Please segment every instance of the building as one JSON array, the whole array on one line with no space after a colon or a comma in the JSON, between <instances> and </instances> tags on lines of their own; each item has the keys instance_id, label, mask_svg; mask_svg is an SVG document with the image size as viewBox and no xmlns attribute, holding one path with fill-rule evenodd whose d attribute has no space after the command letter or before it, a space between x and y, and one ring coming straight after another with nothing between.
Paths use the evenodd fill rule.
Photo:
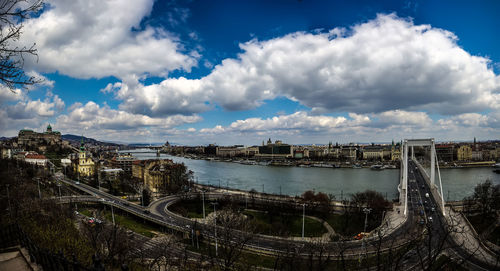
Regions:
<instances>
[{"instance_id":1,"label":"building","mask_svg":"<svg viewBox=\"0 0 500 271\"><path fill-rule=\"evenodd\" d=\"M370 146L365 146L362 150L363 160L378 160L383 161L384 159L384 150L383 146L379 146L374 145Z\"/></svg>"},{"instance_id":2,"label":"building","mask_svg":"<svg viewBox=\"0 0 500 271\"><path fill-rule=\"evenodd\" d=\"M289 158L293 158L293 146L287 144L283 144L281 140L276 140L274 144L272 143L271 139L269 139L266 145L259 146L259 153L254 156L259 159L272 160L283 160Z\"/></svg>"},{"instance_id":3,"label":"building","mask_svg":"<svg viewBox=\"0 0 500 271\"><path fill-rule=\"evenodd\" d=\"M41 133L34 132L33 130L24 129L19 131L18 138L18 145L25 148L29 147L50 146L60 146L62 142L61 141L61 133L57 131L53 131L50 123L47 127L45 132Z\"/></svg>"},{"instance_id":4,"label":"building","mask_svg":"<svg viewBox=\"0 0 500 271\"><path fill-rule=\"evenodd\" d=\"M151 192L156 194L165 192L180 188L184 182L186 177L186 167L182 164L175 163L171 160L167 159L152 159L148 160L135 160L132 167L132 176L142 181L145 187L149 189Z\"/></svg>"},{"instance_id":5,"label":"building","mask_svg":"<svg viewBox=\"0 0 500 271\"><path fill-rule=\"evenodd\" d=\"M104 168L99 170L100 174L98 175L99 181L110 180L108 181L113 181L117 180L122 172L124 172L124 170L120 168Z\"/></svg>"},{"instance_id":6,"label":"building","mask_svg":"<svg viewBox=\"0 0 500 271\"><path fill-rule=\"evenodd\" d=\"M347 161L356 161L357 159L358 148L355 146L350 145L348 146L341 146L341 151L340 158Z\"/></svg>"},{"instance_id":7,"label":"building","mask_svg":"<svg viewBox=\"0 0 500 271\"><path fill-rule=\"evenodd\" d=\"M119 154L111 159L110 161L111 167L116 168L120 168L127 174L132 175L132 167L133 163L136 159L129 153L125 154Z\"/></svg>"},{"instance_id":8,"label":"building","mask_svg":"<svg viewBox=\"0 0 500 271\"><path fill-rule=\"evenodd\" d=\"M401 160L401 144L397 143L395 146L394 141L392 141L391 150L391 161L396 161Z\"/></svg>"},{"instance_id":9,"label":"building","mask_svg":"<svg viewBox=\"0 0 500 271\"><path fill-rule=\"evenodd\" d=\"M456 153L455 149L456 149L454 144L436 144L435 147L436 155L438 159L439 162L452 162L456 160Z\"/></svg>"},{"instance_id":10,"label":"building","mask_svg":"<svg viewBox=\"0 0 500 271\"><path fill-rule=\"evenodd\" d=\"M48 160L44 155L38 154L29 153L25 155L24 159L27 163L45 167L47 165L48 161Z\"/></svg>"},{"instance_id":11,"label":"building","mask_svg":"<svg viewBox=\"0 0 500 271\"><path fill-rule=\"evenodd\" d=\"M74 172L76 172L80 176L85 177L89 177L95 174L95 164L91 157L90 153L85 150L85 147L83 141L83 137L82 140L80 150L77 157L72 160L73 168Z\"/></svg>"},{"instance_id":12,"label":"building","mask_svg":"<svg viewBox=\"0 0 500 271\"><path fill-rule=\"evenodd\" d=\"M472 159L472 148L468 145L461 145L457 150L457 159L460 161L471 161Z\"/></svg>"},{"instance_id":13,"label":"building","mask_svg":"<svg viewBox=\"0 0 500 271\"><path fill-rule=\"evenodd\" d=\"M231 158L234 157L243 157L247 155L247 153L246 148L245 148L241 145L236 145L234 146L230 146L226 147L218 146L216 149L216 156L221 157Z\"/></svg>"}]
</instances>

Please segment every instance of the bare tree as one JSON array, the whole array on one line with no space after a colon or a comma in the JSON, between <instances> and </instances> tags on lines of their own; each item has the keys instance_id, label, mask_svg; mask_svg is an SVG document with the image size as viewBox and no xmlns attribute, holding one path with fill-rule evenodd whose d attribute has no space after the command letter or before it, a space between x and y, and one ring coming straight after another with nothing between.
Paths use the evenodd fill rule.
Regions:
<instances>
[{"instance_id":1,"label":"bare tree","mask_svg":"<svg viewBox=\"0 0 500 271\"><path fill-rule=\"evenodd\" d=\"M23 27L23 21L27 19L34 13L38 11L42 6L42 0L31 1L27 0L0 0L0 82L13 91L17 87L25 87L41 81L33 76L28 76L24 70L24 59L25 55L30 55L38 57L36 48L34 44L27 46L17 44L21 36Z\"/></svg>"},{"instance_id":2,"label":"bare tree","mask_svg":"<svg viewBox=\"0 0 500 271\"><path fill-rule=\"evenodd\" d=\"M218 243L217 260L212 261L214 267L220 270L229 270L238 269L237 266L238 262L242 259L244 247L253 239L253 226L248 222L246 217L231 209L225 209L220 212L217 212L217 241ZM211 257L213 255L214 251L210 250Z\"/></svg>"}]
</instances>

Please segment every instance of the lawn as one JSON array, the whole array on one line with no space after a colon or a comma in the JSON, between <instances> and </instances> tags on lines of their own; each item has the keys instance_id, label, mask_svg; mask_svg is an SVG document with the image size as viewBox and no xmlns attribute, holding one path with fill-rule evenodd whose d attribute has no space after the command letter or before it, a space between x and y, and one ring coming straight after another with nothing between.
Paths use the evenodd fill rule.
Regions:
<instances>
[{"instance_id":1,"label":"lawn","mask_svg":"<svg viewBox=\"0 0 500 271\"><path fill-rule=\"evenodd\" d=\"M124 227L142 235L152 238L156 236L156 234L152 232L157 230L156 228L146 224L140 222L136 219L133 217L120 215L115 212L114 217L115 215L115 223L116 223ZM112 222L112 213L109 211L105 211L104 216L107 221Z\"/></svg>"},{"instance_id":2,"label":"lawn","mask_svg":"<svg viewBox=\"0 0 500 271\"><path fill-rule=\"evenodd\" d=\"M327 223L333 228L335 232L341 235L350 237L364 231L365 213L352 212L348 214L329 214L326 219ZM367 233L380 225L380 221L376 221L380 218L376 217L372 217L371 221L369 216L369 222L367 228Z\"/></svg>"},{"instance_id":3,"label":"lawn","mask_svg":"<svg viewBox=\"0 0 500 271\"><path fill-rule=\"evenodd\" d=\"M115 223L116 223L126 228L135 232L151 238L157 235L153 232L159 230L154 227L149 225L141 222L134 217L130 216L126 216L118 214L115 210ZM105 210L107 211L100 211L100 215L104 217L104 219L110 223L112 223L112 215L111 211ZM92 212L88 209L85 209L78 211L82 214L89 217L93 216Z\"/></svg>"},{"instance_id":4,"label":"lawn","mask_svg":"<svg viewBox=\"0 0 500 271\"><path fill-rule=\"evenodd\" d=\"M203 205L201 201L195 201L189 200L191 201L181 201L169 207L170 210L183 216L190 218L203 218ZM205 202L205 213L206 217L209 213L213 212L213 207L207 199ZM217 206L218 209L221 206Z\"/></svg>"},{"instance_id":5,"label":"lawn","mask_svg":"<svg viewBox=\"0 0 500 271\"><path fill-rule=\"evenodd\" d=\"M270 215L264 212L250 210L246 210L242 213L249 217L256 227L256 231L259 233L268 235L289 236L293 236L298 237L302 236L302 225L303 219L301 215L293 214ZM306 217L304 224L304 237L319 237L328 231L323 227L322 223L308 217Z\"/></svg>"}]
</instances>

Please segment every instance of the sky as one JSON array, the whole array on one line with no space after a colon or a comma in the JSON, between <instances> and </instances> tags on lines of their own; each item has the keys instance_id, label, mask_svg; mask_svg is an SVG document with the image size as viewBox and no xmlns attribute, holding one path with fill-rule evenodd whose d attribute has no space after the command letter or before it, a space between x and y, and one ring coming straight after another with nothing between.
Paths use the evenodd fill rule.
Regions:
<instances>
[{"instance_id":1,"label":"sky","mask_svg":"<svg viewBox=\"0 0 500 271\"><path fill-rule=\"evenodd\" d=\"M269 138L293 144L318 144L360 142L387 142L410 138L434 138L438 141L500 140L500 36L498 32L500 1L315 1L311 0L251 1L223 1L83 0L79 1L48 0L40 12L25 21L19 45L37 44L38 56L25 58L25 72L44 81L33 87L12 91L0 84L0 136L16 136L20 129L44 130L48 124L63 134L82 135L105 141L154 143L167 141L182 145L231 144L256 145Z\"/></svg>"}]
</instances>

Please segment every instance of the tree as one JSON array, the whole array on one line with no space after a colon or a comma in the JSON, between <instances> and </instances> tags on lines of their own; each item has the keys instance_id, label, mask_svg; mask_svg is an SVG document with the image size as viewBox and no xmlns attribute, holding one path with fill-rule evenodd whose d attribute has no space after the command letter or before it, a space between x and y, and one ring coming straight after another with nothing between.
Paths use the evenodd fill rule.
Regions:
<instances>
[{"instance_id":1,"label":"tree","mask_svg":"<svg viewBox=\"0 0 500 271\"><path fill-rule=\"evenodd\" d=\"M29 46L17 45L22 33L23 21L39 10L42 6L43 2L40 0L36 0L33 2L26 0L0 0L0 82L13 91L16 87L25 87L40 82L40 80L26 74L24 70L24 57L27 55L38 56L35 47L35 43Z\"/></svg>"},{"instance_id":2,"label":"tree","mask_svg":"<svg viewBox=\"0 0 500 271\"><path fill-rule=\"evenodd\" d=\"M495 211L499 209L500 199L500 185L493 185L491 181L489 179L483 183L477 184L475 188L473 197L481 212L482 218L483 220L490 215Z\"/></svg>"}]
</instances>

